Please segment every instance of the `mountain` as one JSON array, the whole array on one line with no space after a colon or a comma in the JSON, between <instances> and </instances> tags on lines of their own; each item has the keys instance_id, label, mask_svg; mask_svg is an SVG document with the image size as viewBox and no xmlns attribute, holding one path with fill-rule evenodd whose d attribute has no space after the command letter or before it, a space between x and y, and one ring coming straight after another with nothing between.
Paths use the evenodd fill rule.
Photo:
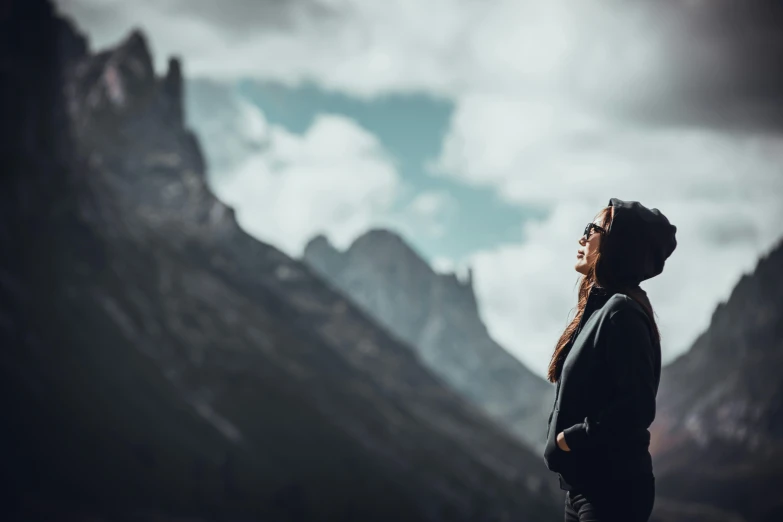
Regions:
<instances>
[{"instance_id":1,"label":"mountain","mask_svg":"<svg viewBox=\"0 0 783 522\"><path fill-rule=\"evenodd\" d=\"M783 240L758 262L754 272L742 277L725 303L721 303L714 311L709 328L697 339L691 349L663 369L658 398L658 413L653 428L653 454L660 495L672 500L687 502L695 509L708 509L732 520L751 522L769 522L780 520L783 503L783 399Z\"/></svg>"},{"instance_id":2,"label":"mountain","mask_svg":"<svg viewBox=\"0 0 783 522\"><path fill-rule=\"evenodd\" d=\"M783 509L783 497L779 493L783 480L783 370L783 241L760 260L754 272L741 278L727 301L716 308L709 328L700 336L689 351L663 368L658 397L658 414L651 428L657 495L651 522L770 522L778 520ZM357 239L344 253L336 250L323 235L312 239L305 250L304 260L402 340L415 347L423 362L478 406L525 438L524 424L529 419L535 445L535 407L515 409L517 404L536 395L536 381L520 363L503 365L505 351L491 341L478 315L470 277L464 282L451 275L436 274L397 234L384 230L371 230ZM529 392L514 390L514 386L529 386ZM527 412L516 419L509 413L516 411Z\"/></svg>"},{"instance_id":3,"label":"mountain","mask_svg":"<svg viewBox=\"0 0 783 522\"><path fill-rule=\"evenodd\" d=\"M492 339L480 317L471 274L464 283L453 274L438 274L398 235L388 230L374 229L358 237L344 253L336 250L322 234L314 238L305 247L303 260L400 339L413 347L424 364L472 402L538 452L542 452L545 442L541 427L546 425L554 396L553 386L530 370Z\"/></svg>"},{"instance_id":4,"label":"mountain","mask_svg":"<svg viewBox=\"0 0 783 522\"><path fill-rule=\"evenodd\" d=\"M205 167L198 139L183 125L181 63L173 58L164 77L156 77L144 35L136 31L114 49L92 54L85 39L44 0L7 3L0 18L0 156L4 160L0 186L0 399L4 419L1 437L2 520L277 520L400 520L413 521L552 520L562 515L562 498L541 459L463 400L422 365L414 353L305 266L243 232L230 209L214 197L205 180Z\"/></svg>"}]
</instances>

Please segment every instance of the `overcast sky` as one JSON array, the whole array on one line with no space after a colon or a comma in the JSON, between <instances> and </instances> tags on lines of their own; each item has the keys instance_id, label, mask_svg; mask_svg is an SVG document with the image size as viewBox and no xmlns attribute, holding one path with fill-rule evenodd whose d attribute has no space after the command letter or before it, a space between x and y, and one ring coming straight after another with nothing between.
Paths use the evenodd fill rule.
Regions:
<instances>
[{"instance_id":1,"label":"overcast sky","mask_svg":"<svg viewBox=\"0 0 783 522\"><path fill-rule=\"evenodd\" d=\"M539 375L544 375L554 343L573 312L577 274L573 271L579 231L612 196L659 208L678 228L679 245L662 275L643 284L658 314L666 362L683 351L708 324L716 303L727 298L735 283L783 234L783 3L771 1L696 0L514 1L447 0L380 2L365 0L226 1L190 0L59 0L58 5L88 34L95 49L118 43L134 26L144 29L161 71L169 55L182 56L189 83L189 120L199 133L210 163L210 179L218 195L236 208L242 226L296 257L312 234L323 232L340 248L372 225L394 226L440 270L472 264L482 315L495 338Z\"/></svg>"}]
</instances>

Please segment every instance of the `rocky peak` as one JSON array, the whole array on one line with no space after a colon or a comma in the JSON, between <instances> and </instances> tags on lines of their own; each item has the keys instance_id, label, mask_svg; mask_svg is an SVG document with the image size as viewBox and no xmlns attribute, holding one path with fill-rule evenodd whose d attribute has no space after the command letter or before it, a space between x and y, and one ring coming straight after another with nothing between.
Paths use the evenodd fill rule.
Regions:
<instances>
[{"instance_id":1,"label":"rocky peak","mask_svg":"<svg viewBox=\"0 0 783 522\"><path fill-rule=\"evenodd\" d=\"M414 347L424 363L434 372L510 430L534 447L540 447L544 443L538 427L545 424L552 393L551 386L493 341L481 319L472 283L472 270L463 281L455 274L437 274L427 263L398 233L383 229L372 229L358 237L344 253L335 249L323 235L312 238L304 251L304 261L371 315L388 330Z\"/></svg>"},{"instance_id":2,"label":"rocky peak","mask_svg":"<svg viewBox=\"0 0 783 522\"><path fill-rule=\"evenodd\" d=\"M317 272L324 274L337 274L342 268L344 264L343 257L343 253L335 248L324 234L319 234L310 240L307 244L304 250L304 259L318 259L319 263L313 265Z\"/></svg>"},{"instance_id":3,"label":"rocky peak","mask_svg":"<svg viewBox=\"0 0 783 522\"><path fill-rule=\"evenodd\" d=\"M181 219L184 212L188 217L184 221L196 234L217 228L230 229L236 226L233 210L211 198L206 181L206 165L197 138L184 126L183 70L179 58L170 58L165 76L156 76L146 36L135 30L116 47L81 59L70 71L66 80L66 93L72 129L91 164L99 172L125 172L123 195L127 205L133 206L138 198L159 202L155 211L144 213L152 222L165 223L164 214L173 219ZM103 176L104 181L118 182L110 176Z\"/></svg>"},{"instance_id":4,"label":"rocky peak","mask_svg":"<svg viewBox=\"0 0 783 522\"><path fill-rule=\"evenodd\" d=\"M157 129L161 124L180 132L184 132L183 101L183 75L180 61L176 58L170 58L167 71L164 77L158 78L155 74L153 61L146 38L141 31L135 30L116 47L82 60L73 70L69 83L69 94L72 116L76 122L76 130L82 139L98 144L113 140L118 136L144 134L138 129L155 121L155 128L148 129L152 137L162 134Z\"/></svg>"},{"instance_id":5,"label":"rocky peak","mask_svg":"<svg viewBox=\"0 0 783 522\"><path fill-rule=\"evenodd\" d=\"M178 58L172 57L169 60L167 72L162 81L162 88L163 94L171 109L175 122L180 126L184 125L183 98L183 83L181 63Z\"/></svg>"},{"instance_id":6,"label":"rocky peak","mask_svg":"<svg viewBox=\"0 0 783 522\"><path fill-rule=\"evenodd\" d=\"M392 264L402 262L410 263L416 270L430 271L429 266L419 254L405 242L399 234L388 229L374 228L357 237L346 252L350 255L368 258L379 264Z\"/></svg>"},{"instance_id":7,"label":"rocky peak","mask_svg":"<svg viewBox=\"0 0 783 522\"><path fill-rule=\"evenodd\" d=\"M399 233L386 229L374 228L358 237L347 251L345 255L361 258L370 258L381 267L405 264L408 270L416 271L429 278L437 278L443 287L459 295L475 306L476 300L472 283L472 269L468 269L467 277L462 281L455 273L441 274L436 273L418 252L409 245Z\"/></svg>"},{"instance_id":8,"label":"rocky peak","mask_svg":"<svg viewBox=\"0 0 783 522\"><path fill-rule=\"evenodd\" d=\"M151 55L144 35L138 31L134 31L116 48L104 52L92 59L84 61L76 70L77 91L84 93L83 106L92 117L106 111L118 114L133 110L147 102L155 90L156 82Z\"/></svg>"},{"instance_id":9,"label":"rocky peak","mask_svg":"<svg viewBox=\"0 0 783 522\"><path fill-rule=\"evenodd\" d=\"M735 360L751 356L751 351L760 355L769 352L772 347L757 336L762 332L769 334L772 339L783 339L783 279L780 272L783 267L783 240L777 246L759 260L753 274L743 274L727 301L719 305L713 314L709 330L710 337L721 342L702 343L694 346L694 350L728 350L723 354Z\"/></svg>"},{"instance_id":10,"label":"rocky peak","mask_svg":"<svg viewBox=\"0 0 783 522\"><path fill-rule=\"evenodd\" d=\"M322 249L327 249L337 251L331 243L328 238L325 234L321 233L322 234L318 234L309 240L305 248L305 252L309 249L316 249L318 252Z\"/></svg>"},{"instance_id":11,"label":"rocky peak","mask_svg":"<svg viewBox=\"0 0 783 522\"><path fill-rule=\"evenodd\" d=\"M361 285L359 274L375 273L384 277L397 288L404 288L403 292L411 292L418 288L432 287L434 294L452 301L453 305L464 309L467 315L474 315L478 319L478 306L472 283L472 270L468 270L468 277L463 281L455 274L437 274L419 253L404 240L400 234L391 230L382 228L373 228L357 237L345 252L341 252L334 247L323 234L313 237L305 248L304 257L317 270L330 279L344 277L348 280L353 280L355 285Z\"/></svg>"}]
</instances>

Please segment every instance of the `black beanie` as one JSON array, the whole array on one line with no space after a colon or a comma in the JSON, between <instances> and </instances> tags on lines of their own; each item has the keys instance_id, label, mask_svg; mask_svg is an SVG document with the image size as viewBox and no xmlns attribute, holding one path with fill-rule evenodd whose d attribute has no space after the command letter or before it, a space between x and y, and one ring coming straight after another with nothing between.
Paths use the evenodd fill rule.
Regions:
<instances>
[{"instance_id":1,"label":"black beanie","mask_svg":"<svg viewBox=\"0 0 783 522\"><path fill-rule=\"evenodd\" d=\"M648 209L637 201L625 201L612 197L607 205L614 208L614 217L606 234L602 241L600 266L596 268L599 281L610 286L636 285L661 273L666 260L676 248L676 227L656 208Z\"/></svg>"}]
</instances>

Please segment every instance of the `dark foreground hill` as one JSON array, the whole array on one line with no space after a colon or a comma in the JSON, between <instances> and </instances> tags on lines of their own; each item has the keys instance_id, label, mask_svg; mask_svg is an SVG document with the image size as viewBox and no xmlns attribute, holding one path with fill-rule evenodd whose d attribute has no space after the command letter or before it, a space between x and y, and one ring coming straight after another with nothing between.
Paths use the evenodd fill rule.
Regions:
<instances>
[{"instance_id":1,"label":"dark foreground hill","mask_svg":"<svg viewBox=\"0 0 783 522\"><path fill-rule=\"evenodd\" d=\"M144 36L136 32L115 49L91 55L84 39L43 0L8 3L0 18L0 92L3 168L0 179L0 388L2 467L4 520L445 520L553 520L561 517L561 499L538 455L529 452L456 395L420 363L416 355L304 266L239 229L232 211L215 198L207 187L198 141L183 125L181 64L173 59L164 78L156 78Z\"/></svg>"}]
</instances>

